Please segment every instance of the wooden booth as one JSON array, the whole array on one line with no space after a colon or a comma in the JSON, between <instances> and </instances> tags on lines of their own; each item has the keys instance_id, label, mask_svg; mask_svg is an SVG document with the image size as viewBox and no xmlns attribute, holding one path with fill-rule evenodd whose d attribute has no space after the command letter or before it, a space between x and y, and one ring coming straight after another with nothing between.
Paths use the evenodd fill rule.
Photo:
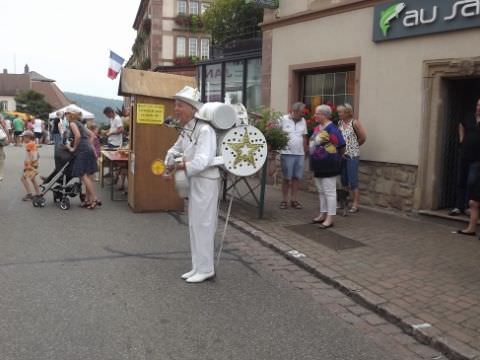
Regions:
<instances>
[{"instance_id":1,"label":"wooden booth","mask_svg":"<svg viewBox=\"0 0 480 360\"><path fill-rule=\"evenodd\" d=\"M144 71L124 68L121 74L119 89L119 94L128 98L130 103L130 150L128 168L128 204L134 212L146 212L176 210L184 210L184 201L177 194L174 189L174 182L165 180L159 175L162 169L162 163L165 158L167 150L172 146L178 136L177 130L163 125L164 119L174 113L174 101L173 96L185 86L195 86L195 79L190 77L154 72Z\"/></svg>"}]
</instances>

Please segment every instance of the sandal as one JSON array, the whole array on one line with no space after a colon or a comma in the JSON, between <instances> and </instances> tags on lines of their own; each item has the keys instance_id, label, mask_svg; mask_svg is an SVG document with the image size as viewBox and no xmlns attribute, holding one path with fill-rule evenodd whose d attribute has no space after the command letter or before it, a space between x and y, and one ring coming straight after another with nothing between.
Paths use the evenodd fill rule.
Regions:
<instances>
[{"instance_id":1,"label":"sandal","mask_svg":"<svg viewBox=\"0 0 480 360\"><path fill-rule=\"evenodd\" d=\"M348 213L356 213L360 210L356 207L351 207L348 211Z\"/></svg>"},{"instance_id":2,"label":"sandal","mask_svg":"<svg viewBox=\"0 0 480 360\"><path fill-rule=\"evenodd\" d=\"M297 201L291 201L291 207L295 209L302 209L302 205Z\"/></svg>"},{"instance_id":3,"label":"sandal","mask_svg":"<svg viewBox=\"0 0 480 360\"><path fill-rule=\"evenodd\" d=\"M83 202L80 204L81 209L82 208L89 208L89 205L90 207L92 203L90 202L85 202L87 201Z\"/></svg>"},{"instance_id":4,"label":"sandal","mask_svg":"<svg viewBox=\"0 0 480 360\"><path fill-rule=\"evenodd\" d=\"M457 230L452 233L457 234L469 236L474 236L477 234L474 232L469 232L462 230Z\"/></svg>"},{"instance_id":5,"label":"sandal","mask_svg":"<svg viewBox=\"0 0 480 360\"><path fill-rule=\"evenodd\" d=\"M101 206L102 204L102 202L98 200L94 200L89 206L86 207L91 210L92 210L96 208L97 206Z\"/></svg>"},{"instance_id":6,"label":"sandal","mask_svg":"<svg viewBox=\"0 0 480 360\"><path fill-rule=\"evenodd\" d=\"M280 209L287 209L288 207L288 205L286 201L282 201L280 204Z\"/></svg>"},{"instance_id":7,"label":"sandal","mask_svg":"<svg viewBox=\"0 0 480 360\"><path fill-rule=\"evenodd\" d=\"M29 201L33 199L33 195L30 193L26 194L22 199L22 201Z\"/></svg>"}]
</instances>

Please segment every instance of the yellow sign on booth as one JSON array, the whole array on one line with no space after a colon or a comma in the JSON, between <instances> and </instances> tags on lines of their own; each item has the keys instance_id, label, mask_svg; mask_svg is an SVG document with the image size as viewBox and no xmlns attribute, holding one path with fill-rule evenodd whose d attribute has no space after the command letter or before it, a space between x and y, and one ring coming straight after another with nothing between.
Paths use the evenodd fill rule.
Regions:
<instances>
[{"instance_id":1,"label":"yellow sign on booth","mask_svg":"<svg viewBox=\"0 0 480 360\"><path fill-rule=\"evenodd\" d=\"M151 170L154 175L158 176L163 175L163 174L165 171L165 165L163 161L159 159L155 160L154 160L151 165Z\"/></svg>"},{"instance_id":2,"label":"yellow sign on booth","mask_svg":"<svg viewBox=\"0 0 480 360\"><path fill-rule=\"evenodd\" d=\"M162 125L164 122L165 107L161 104L157 104L137 103L137 123L141 124L145 124Z\"/></svg>"}]
</instances>

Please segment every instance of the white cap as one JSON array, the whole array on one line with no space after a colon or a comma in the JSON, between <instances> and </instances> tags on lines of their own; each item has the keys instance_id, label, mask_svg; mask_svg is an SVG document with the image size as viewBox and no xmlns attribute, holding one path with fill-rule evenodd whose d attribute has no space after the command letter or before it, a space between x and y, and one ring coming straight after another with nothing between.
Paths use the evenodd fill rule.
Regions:
<instances>
[{"instance_id":1,"label":"white cap","mask_svg":"<svg viewBox=\"0 0 480 360\"><path fill-rule=\"evenodd\" d=\"M196 109L198 110L203 105L200 101L200 92L196 89L189 86L185 86L184 88L177 93L174 97L174 99L184 102L190 105Z\"/></svg>"}]
</instances>

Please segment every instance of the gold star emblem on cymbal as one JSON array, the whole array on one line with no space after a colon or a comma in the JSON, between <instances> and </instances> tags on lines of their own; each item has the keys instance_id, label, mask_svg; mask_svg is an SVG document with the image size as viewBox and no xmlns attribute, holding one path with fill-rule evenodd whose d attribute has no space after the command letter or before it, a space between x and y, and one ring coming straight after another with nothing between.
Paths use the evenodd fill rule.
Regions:
<instances>
[{"instance_id":1,"label":"gold star emblem on cymbal","mask_svg":"<svg viewBox=\"0 0 480 360\"><path fill-rule=\"evenodd\" d=\"M250 140L247 128L245 128L245 132L240 143L227 143L228 146L233 149L236 155L235 160L233 166L235 166L242 161L246 161L250 165L255 166L255 162L254 153L263 146L260 144L254 144L250 142Z\"/></svg>"}]
</instances>

